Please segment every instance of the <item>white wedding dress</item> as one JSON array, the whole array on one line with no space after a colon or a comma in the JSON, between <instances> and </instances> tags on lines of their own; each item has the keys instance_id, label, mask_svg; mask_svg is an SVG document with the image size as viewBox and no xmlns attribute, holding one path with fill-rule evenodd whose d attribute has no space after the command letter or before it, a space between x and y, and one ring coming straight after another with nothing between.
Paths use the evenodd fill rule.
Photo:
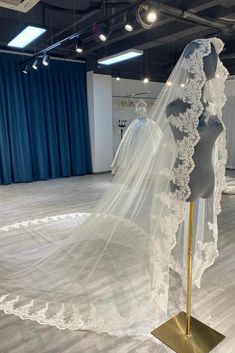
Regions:
<instances>
[{"instance_id":1,"label":"white wedding dress","mask_svg":"<svg viewBox=\"0 0 235 353\"><path fill-rule=\"evenodd\" d=\"M119 168L119 173L121 173L121 170L128 168L131 162L132 158L135 154L135 147L137 144L141 145L153 132L156 136L152 140L153 144L151 147L152 151L151 153L155 152L159 141L161 137L161 130L157 128L155 123L152 119L148 119L147 114L147 104L141 99L135 106L135 112L137 116L132 122L126 131L120 143L116 153L115 157L111 166L113 176Z\"/></svg>"},{"instance_id":2,"label":"white wedding dress","mask_svg":"<svg viewBox=\"0 0 235 353\"><path fill-rule=\"evenodd\" d=\"M193 157L195 147L199 140L197 127L203 108L201 103L202 87L216 108L216 114L221 120L222 108L225 102L224 83L228 73L219 60L215 78L207 82L203 69L203 57L210 54L212 42L219 55L223 47L222 41L216 38L200 39L195 41L197 49L188 57L183 52L169 79L171 85L165 85L158 100L152 108L148 116L152 123L148 133L143 139L137 139L130 157L116 173L111 186L91 214L76 213L68 216L49 217L39 220L21 222L1 228L0 241L0 309L7 314L11 314L43 324L55 326L60 329L83 330L121 334L131 333L148 334L149 329L167 310L169 284L169 267L174 268L184 279L184 267L186 252L188 221L188 205L185 201L191 193L188 186L190 174L194 167ZM201 277L206 268L211 265L218 254L217 247L217 216L220 211L220 201L224 180L226 155L224 131L217 140L213 156L213 161L215 172L215 189L213 197L205 200L199 199L196 203L196 220L194 256L194 284L200 286ZM191 105L186 112L170 119L166 118L166 106L178 97ZM170 124L184 132L185 136L183 140L175 141ZM179 187L175 193L170 188L171 180ZM176 158L182 162L175 167Z\"/></svg>"}]
</instances>

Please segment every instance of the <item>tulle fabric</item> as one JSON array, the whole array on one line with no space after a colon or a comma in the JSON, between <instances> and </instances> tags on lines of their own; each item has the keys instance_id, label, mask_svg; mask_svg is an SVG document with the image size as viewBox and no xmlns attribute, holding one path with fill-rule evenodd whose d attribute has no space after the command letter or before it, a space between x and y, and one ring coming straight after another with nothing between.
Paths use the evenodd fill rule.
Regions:
<instances>
[{"instance_id":1,"label":"tulle fabric","mask_svg":"<svg viewBox=\"0 0 235 353\"><path fill-rule=\"evenodd\" d=\"M157 128L155 122L151 119L146 118L142 117L139 117L132 122L124 134L123 139L118 148L115 157L111 166L113 176L120 168L119 173L121 173L121 170L129 168L130 162L135 153L136 145L140 145L144 143L152 134L156 134L152 139L151 152L149 153L154 154L157 150L158 142L161 138L161 130Z\"/></svg>"},{"instance_id":2,"label":"tulle fabric","mask_svg":"<svg viewBox=\"0 0 235 353\"><path fill-rule=\"evenodd\" d=\"M167 311L170 267L179 273L184 281L188 223L188 205L186 201L190 193L188 182L194 166L193 158L194 148L199 140L197 127L203 107L201 103L202 87L214 105L219 119L225 99L222 89L228 72L219 60L215 78L207 83L203 69L203 57L209 55L212 42L219 54L224 44L217 38L196 40L196 49L188 57L187 52L191 44L186 48L148 116L150 124L130 148L128 134L123 139L124 147L120 165L113 179L111 186L91 214L78 213L23 222L1 228L0 269L0 309L7 313L63 329L82 330L124 334L128 333L149 334L149 323L154 323ZM226 156L224 131L217 140L213 156L213 160L216 177L216 185L213 197L206 200L199 199L196 204L196 219L194 251L194 283L199 286L202 275L206 268L212 264L217 255L217 216L220 210L220 198L223 187ZM166 106L178 97L191 105L189 109L179 116L166 117ZM184 140L175 141L171 129L171 125L186 133ZM172 193L170 185L173 181L178 189ZM176 157L182 162L175 167Z\"/></svg>"}]
</instances>

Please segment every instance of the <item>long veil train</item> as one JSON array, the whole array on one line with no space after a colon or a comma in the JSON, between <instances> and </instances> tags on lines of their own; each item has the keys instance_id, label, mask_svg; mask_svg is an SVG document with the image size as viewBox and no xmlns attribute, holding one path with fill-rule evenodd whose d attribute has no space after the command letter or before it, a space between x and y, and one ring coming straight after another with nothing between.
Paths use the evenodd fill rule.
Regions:
<instances>
[{"instance_id":1,"label":"long veil train","mask_svg":"<svg viewBox=\"0 0 235 353\"><path fill-rule=\"evenodd\" d=\"M170 267L184 277L184 266L187 225L188 205L185 201L191 193L188 186L190 174L195 166L192 157L199 138L197 129L199 117L204 109L201 102L202 90L215 108L216 115L221 118L225 97L223 92L227 71L218 59L215 78L207 82L203 69L203 57L210 54L212 42L218 55L223 47L222 40L215 38L197 40L193 42L195 50L188 56L191 43L186 47L162 91L147 117L155 122L142 141L138 140L128 162L128 167L118 170L109 189L91 214L82 214L78 213L67 216L50 217L39 220L22 222L1 228L0 267L0 309L7 313L63 329L77 329L94 330L100 332L137 332L137 327L147 322L157 320L167 309ZM217 140L213 156L215 172L215 191L213 197L207 200L199 199L196 206L197 226L195 232L194 283L199 286L202 275L206 268L212 264L217 254L217 216L220 210L220 200L224 177L226 155L224 131ZM189 109L177 116L166 117L166 106L178 97L188 103ZM175 141L170 124L186 134L182 140ZM173 193L170 188L171 180L178 188ZM177 157L181 162L174 166Z\"/></svg>"}]
</instances>

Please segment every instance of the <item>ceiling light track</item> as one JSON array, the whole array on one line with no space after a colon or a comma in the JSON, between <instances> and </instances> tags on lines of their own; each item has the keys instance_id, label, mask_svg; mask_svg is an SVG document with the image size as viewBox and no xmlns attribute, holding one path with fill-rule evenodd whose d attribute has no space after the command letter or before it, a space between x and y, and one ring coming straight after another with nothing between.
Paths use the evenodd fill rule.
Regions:
<instances>
[{"instance_id":1,"label":"ceiling light track","mask_svg":"<svg viewBox=\"0 0 235 353\"><path fill-rule=\"evenodd\" d=\"M21 62L20 65L22 65L33 59L40 55L43 55L48 52L58 47L67 42L69 42L77 38L78 38L85 33L89 31L92 31L92 26L88 26L84 28L84 29L64 38L64 39L61 40L36 53L29 59L27 59ZM144 2L142 1L144 0L138 0L133 3L124 9L121 10L98 22L99 23L96 24L101 26L105 24L103 23L108 23L112 20L124 14L135 7Z\"/></svg>"},{"instance_id":2,"label":"ceiling light track","mask_svg":"<svg viewBox=\"0 0 235 353\"><path fill-rule=\"evenodd\" d=\"M131 11L137 11L137 20L144 28L151 28L154 24L157 19L158 15L158 11L163 14L169 17L173 17L183 21L204 25L204 26L216 29L220 31L227 32L232 29L232 25L220 22L220 21L213 19L206 18L184 10L169 6L159 1L144 0L139 0L132 3L127 7L119 11L104 19L96 24L97 28L105 28L106 32L104 34L103 32L98 35L99 39L104 42L108 39L111 29L106 25L112 22L112 20L124 14L131 13ZM27 59L20 63L21 65L26 64L29 60L33 60L40 55L43 55L67 42L77 39L82 36L86 33L92 31L93 27L87 25L83 30L73 34L46 48L40 51L34 55L29 59ZM144 22L145 27L143 25Z\"/></svg>"}]
</instances>

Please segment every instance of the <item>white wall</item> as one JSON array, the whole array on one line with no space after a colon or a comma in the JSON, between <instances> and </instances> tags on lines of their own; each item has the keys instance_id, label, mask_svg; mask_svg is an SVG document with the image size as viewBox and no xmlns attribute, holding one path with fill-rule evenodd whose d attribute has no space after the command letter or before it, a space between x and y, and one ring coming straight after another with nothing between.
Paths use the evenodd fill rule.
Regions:
<instances>
[{"instance_id":1,"label":"white wall","mask_svg":"<svg viewBox=\"0 0 235 353\"><path fill-rule=\"evenodd\" d=\"M113 97L118 96L123 96L121 97L127 96L133 94L141 94L141 98L153 99L157 98L164 84L165 83L157 82L150 82L146 84L142 82L144 81L138 80L122 79L118 82L114 77L112 80L112 93Z\"/></svg>"},{"instance_id":2,"label":"white wall","mask_svg":"<svg viewBox=\"0 0 235 353\"><path fill-rule=\"evenodd\" d=\"M121 140L121 132L117 122L120 120L127 120L127 128L133 120L137 117L135 111L135 105L141 97L147 104L147 109L149 110L158 96L164 83L152 82L145 84L141 81L137 80L122 79L118 81L114 78L108 75L101 75L87 72L87 84L88 106L90 134L92 159L92 169L93 173L110 171L110 167L117 149Z\"/></svg>"},{"instance_id":3,"label":"white wall","mask_svg":"<svg viewBox=\"0 0 235 353\"><path fill-rule=\"evenodd\" d=\"M94 74L93 72L87 72L87 85L88 105L90 136L91 143L92 163L92 171L95 173L109 171L113 158L113 142L112 119L112 80L111 76Z\"/></svg>"}]
</instances>

